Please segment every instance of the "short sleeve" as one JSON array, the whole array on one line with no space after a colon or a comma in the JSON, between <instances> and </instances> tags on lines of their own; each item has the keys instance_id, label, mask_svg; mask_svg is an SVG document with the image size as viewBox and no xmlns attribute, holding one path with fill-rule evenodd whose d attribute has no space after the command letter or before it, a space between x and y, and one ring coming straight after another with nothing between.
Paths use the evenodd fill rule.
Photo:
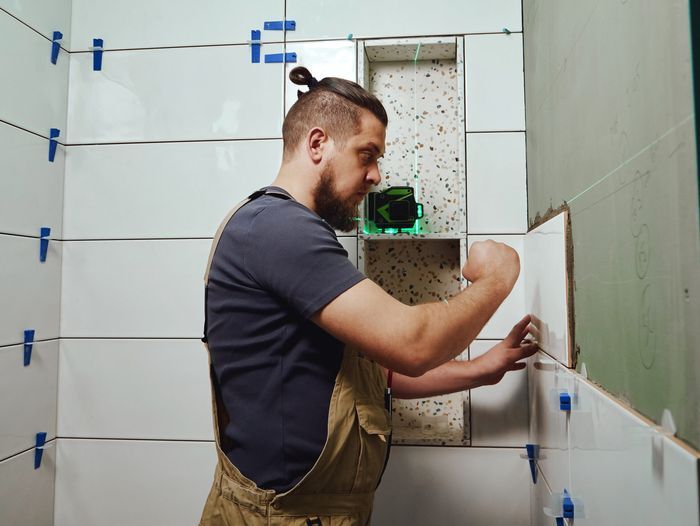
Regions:
<instances>
[{"instance_id":1,"label":"short sleeve","mask_svg":"<svg viewBox=\"0 0 700 526\"><path fill-rule=\"evenodd\" d=\"M252 221L245 256L245 270L259 285L277 296L305 318L309 318L339 295L366 278L348 259L348 253L338 241L334 232L320 217L296 203L289 201L282 201L260 210Z\"/></svg>"}]
</instances>

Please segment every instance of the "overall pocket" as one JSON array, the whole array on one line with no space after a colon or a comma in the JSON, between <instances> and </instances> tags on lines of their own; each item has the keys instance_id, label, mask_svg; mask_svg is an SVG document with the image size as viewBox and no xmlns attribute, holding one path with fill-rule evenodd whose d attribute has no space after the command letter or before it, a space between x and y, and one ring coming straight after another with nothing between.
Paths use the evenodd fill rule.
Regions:
<instances>
[{"instance_id":1,"label":"overall pocket","mask_svg":"<svg viewBox=\"0 0 700 526\"><path fill-rule=\"evenodd\" d=\"M355 406L358 424L360 448L356 475L352 491L354 493L370 493L374 491L383 468L388 446L388 440L390 439L391 425L390 415L381 403L376 402L356 401Z\"/></svg>"}]
</instances>

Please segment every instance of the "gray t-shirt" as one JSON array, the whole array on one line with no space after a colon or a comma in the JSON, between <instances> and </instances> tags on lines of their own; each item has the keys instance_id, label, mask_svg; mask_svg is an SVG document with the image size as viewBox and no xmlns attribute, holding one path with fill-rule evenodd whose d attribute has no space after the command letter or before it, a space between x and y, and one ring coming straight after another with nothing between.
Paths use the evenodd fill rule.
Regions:
<instances>
[{"instance_id":1,"label":"gray t-shirt","mask_svg":"<svg viewBox=\"0 0 700 526\"><path fill-rule=\"evenodd\" d=\"M310 469L320 454L326 439L328 410L335 379L342 359L343 344L308 319L336 297L365 278L349 260L333 229L313 211L293 200L265 194L241 208L225 227L212 261L207 296L207 337L221 398L231 421L220 431L223 450L238 469L261 487L282 492L294 486ZM268 190L285 191L270 186Z\"/></svg>"}]
</instances>

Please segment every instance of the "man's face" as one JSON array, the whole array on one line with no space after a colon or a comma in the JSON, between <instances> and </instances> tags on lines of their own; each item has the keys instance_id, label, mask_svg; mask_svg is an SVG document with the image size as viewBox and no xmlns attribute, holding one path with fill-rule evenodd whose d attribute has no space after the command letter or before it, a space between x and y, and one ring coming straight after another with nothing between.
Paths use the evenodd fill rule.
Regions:
<instances>
[{"instance_id":1,"label":"man's face","mask_svg":"<svg viewBox=\"0 0 700 526\"><path fill-rule=\"evenodd\" d=\"M384 155L386 128L371 112L361 109L359 132L351 136L342 144L334 143L334 149L322 173L314 192L316 212L336 230L349 231L353 229L356 223L355 218L359 216L359 205L366 194L381 181L378 165L378 158Z\"/></svg>"}]
</instances>

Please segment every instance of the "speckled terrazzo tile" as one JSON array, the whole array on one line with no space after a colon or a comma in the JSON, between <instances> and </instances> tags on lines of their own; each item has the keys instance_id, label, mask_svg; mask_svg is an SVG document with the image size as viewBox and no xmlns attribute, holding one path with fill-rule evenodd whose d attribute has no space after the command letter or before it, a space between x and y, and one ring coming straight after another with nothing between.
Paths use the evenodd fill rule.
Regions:
<instances>
[{"instance_id":1,"label":"speckled terrazzo tile","mask_svg":"<svg viewBox=\"0 0 700 526\"><path fill-rule=\"evenodd\" d=\"M407 400L394 400L392 416L393 433L392 442L396 444L443 445L469 445L469 434L465 432L465 422L469 422L468 415L465 419L465 408L468 408L468 392L445 395L427 399ZM465 396L467 401L465 405Z\"/></svg>"},{"instance_id":2,"label":"speckled terrazzo tile","mask_svg":"<svg viewBox=\"0 0 700 526\"><path fill-rule=\"evenodd\" d=\"M448 42L443 44L431 44L422 46L419 51L416 44L376 45L367 47L367 55L370 61L413 61L417 50L419 55L419 59L445 59L454 58L455 50L455 43L453 37L452 42Z\"/></svg>"},{"instance_id":3,"label":"speckled terrazzo tile","mask_svg":"<svg viewBox=\"0 0 700 526\"><path fill-rule=\"evenodd\" d=\"M415 62L370 62L369 87L384 103L389 117L385 157L379 162L383 178L380 190L392 186L410 185L417 189L417 200L423 204L424 216L421 222L423 232L447 233L459 233L464 231L464 213L463 170L459 106L462 102L459 97L458 85L461 80L455 60L442 60L422 61Z\"/></svg>"}]
</instances>

